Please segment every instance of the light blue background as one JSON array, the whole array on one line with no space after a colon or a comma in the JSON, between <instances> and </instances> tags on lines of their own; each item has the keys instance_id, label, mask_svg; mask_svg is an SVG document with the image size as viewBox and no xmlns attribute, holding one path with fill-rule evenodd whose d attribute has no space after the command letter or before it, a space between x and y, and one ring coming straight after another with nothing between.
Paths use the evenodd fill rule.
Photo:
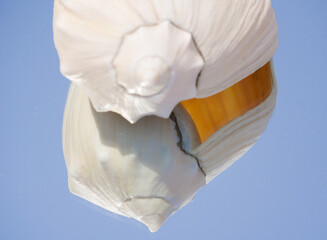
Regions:
<instances>
[{"instance_id":1,"label":"light blue background","mask_svg":"<svg viewBox=\"0 0 327 240\"><path fill-rule=\"evenodd\" d=\"M0 0L0 222L0 240L27 239L98 239L238 239L273 239L327 239L327 130L326 126L327 84L326 50L327 38L327 0L274 0L273 5L278 19L280 45L274 59L279 88L278 104L268 128L260 140L243 158L199 192L194 201L169 219L158 233L152 234L141 224L136 221L113 215L69 193L67 185L67 177L61 142L62 119L69 83L59 72L59 62L52 38L52 0Z\"/></svg>"}]
</instances>

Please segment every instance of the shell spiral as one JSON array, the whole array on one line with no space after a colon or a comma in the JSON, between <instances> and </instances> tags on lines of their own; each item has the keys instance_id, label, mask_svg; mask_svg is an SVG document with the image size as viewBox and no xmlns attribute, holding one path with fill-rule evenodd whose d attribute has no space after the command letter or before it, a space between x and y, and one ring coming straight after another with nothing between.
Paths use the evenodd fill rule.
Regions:
<instances>
[{"instance_id":1,"label":"shell spiral","mask_svg":"<svg viewBox=\"0 0 327 240\"><path fill-rule=\"evenodd\" d=\"M277 25L270 0L193 0L156 1L152 0L127 1L99 0L90 1L84 0L55 0L54 15L54 40L60 58L61 72L69 79L85 90L95 109L99 112L112 111L118 113L132 123L147 115L154 115L164 118L168 117L176 104L182 100L207 97L228 88L266 64L272 57L278 45L277 32Z\"/></svg>"},{"instance_id":2,"label":"shell spiral","mask_svg":"<svg viewBox=\"0 0 327 240\"><path fill-rule=\"evenodd\" d=\"M139 108L137 113L130 115L127 113L120 113L131 122L137 121L141 116L152 115L157 115L164 118L168 118L175 106L181 101L196 97L196 81L201 70L204 65L204 62L194 42L191 34L178 28L168 21L157 25L141 27L130 33L125 36L119 48L113 63L116 75L117 84L124 88L125 92L129 94L134 101L138 101ZM158 108L161 112L156 112Z\"/></svg>"}]
</instances>

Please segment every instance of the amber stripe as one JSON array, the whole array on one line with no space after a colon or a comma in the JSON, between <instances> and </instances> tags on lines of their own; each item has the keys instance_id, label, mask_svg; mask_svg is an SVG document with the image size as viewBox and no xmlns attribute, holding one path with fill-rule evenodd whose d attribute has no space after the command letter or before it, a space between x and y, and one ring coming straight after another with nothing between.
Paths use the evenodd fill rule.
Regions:
<instances>
[{"instance_id":1,"label":"amber stripe","mask_svg":"<svg viewBox=\"0 0 327 240\"><path fill-rule=\"evenodd\" d=\"M254 108L264 101L270 94L272 89L272 81L270 63L268 63L254 73L234 85L215 95L202 99L193 99L185 101L181 103L193 120L198 131L202 143L205 141L214 133L219 129L234 119L242 115L248 111Z\"/></svg>"}]
</instances>

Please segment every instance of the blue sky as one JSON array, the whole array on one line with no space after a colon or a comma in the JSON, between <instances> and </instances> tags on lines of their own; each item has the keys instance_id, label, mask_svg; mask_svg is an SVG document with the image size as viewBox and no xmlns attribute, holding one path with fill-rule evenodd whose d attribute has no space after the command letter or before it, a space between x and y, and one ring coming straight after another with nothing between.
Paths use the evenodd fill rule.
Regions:
<instances>
[{"instance_id":1,"label":"blue sky","mask_svg":"<svg viewBox=\"0 0 327 240\"><path fill-rule=\"evenodd\" d=\"M279 89L277 106L268 128L258 143L240 160L199 192L193 202L185 207L167 221L159 232L152 234L141 223L114 215L70 194L67 185L67 176L61 143L62 119L69 83L59 72L59 62L52 38L52 17L53 1L29 0L0 0L0 179L0 239L8 240L25 239L98 239L227 239L266 239L327 239L327 159L326 155L327 141L327 107L327 69L325 59L327 55L327 1L272 0L279 25L279 48L274 58L275 68Z\"/></svg>"}]
</instances>

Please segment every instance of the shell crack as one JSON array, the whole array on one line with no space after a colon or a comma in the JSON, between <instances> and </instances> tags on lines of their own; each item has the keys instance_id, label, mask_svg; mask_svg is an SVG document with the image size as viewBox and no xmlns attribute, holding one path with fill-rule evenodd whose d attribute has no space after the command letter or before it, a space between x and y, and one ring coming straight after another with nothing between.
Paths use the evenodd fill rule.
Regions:
<instances>
[{"instance_id":1,"label":"shell crack","mask_svg":"<svg viewBox=\"0 0 327 240\"><path fill-rule=\"evenodd\" d=\"M189 152L185 149L183 140L183 136L179 127L177 119L174 113L173 112L170 116L170 118L175 124L175 131L176 129L177 136L179 140L177 143L177 145L183 153L195 159L199 168L205 177L206 177L206 174L201 165L199 160L196 156Z\"/></svg>"}]
</instances>

